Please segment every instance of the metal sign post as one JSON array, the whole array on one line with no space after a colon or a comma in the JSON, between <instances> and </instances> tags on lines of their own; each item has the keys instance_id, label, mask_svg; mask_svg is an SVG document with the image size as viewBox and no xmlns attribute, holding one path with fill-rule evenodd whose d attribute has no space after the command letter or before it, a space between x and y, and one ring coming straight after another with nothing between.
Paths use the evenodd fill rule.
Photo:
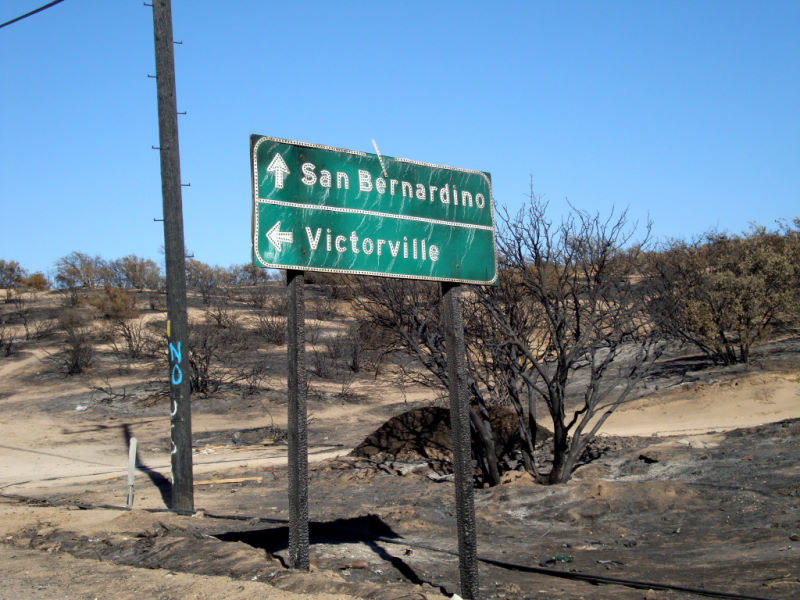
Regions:
<instances>
[{"instance_id":1,"label":"metal sign post","mask_svg":"<svg viewBox=\"0 0 800 600\"><path fill-rule=\"evenodd\" d=\"M451 435L455 481L456 516L457 526L461 588L461 594L465 599L474 600L478 599L477 539L474 508L473 477L469 412L470 410L467 390L466 353L464 339L461 297L461 288L460 284L442 283L445 330L450 407Z\"/></svg>"},{"instance_id":2,"label":"metal sign post","mask_svg":"<svg viewBox=\"0 0 800 600\"><path fill-rule=\"evenodd\" d=\"M288 300L288 419L289 523L289 564L291 568L309 570L308 482L307 473L308 464L307 443L307 376L305 358L305 328L304 275L302 271L291 270L287 272Z\"/></svg>"},{"instance_id":3,"label":"metal sign post","mask_svg":"<svg viewBox=\"0 0 800 600\"><path fill-rule=\"evenodd\" d=\"M137 452L137 438L133 437L130 440L129 451L128 474L127 478L128 494L126 506L129 510L133 507L134 497L135 471Z\"/></svg>"}]
</instances>

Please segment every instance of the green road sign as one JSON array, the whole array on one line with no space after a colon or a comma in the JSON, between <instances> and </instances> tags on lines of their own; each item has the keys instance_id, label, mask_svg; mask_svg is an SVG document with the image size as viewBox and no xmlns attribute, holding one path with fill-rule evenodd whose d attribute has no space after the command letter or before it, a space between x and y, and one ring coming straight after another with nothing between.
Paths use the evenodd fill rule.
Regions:
<instances>
[{"instance_id":1,"label":"green road sign","mask_svg":"<svg viewBox=\"0 0 800 600\"><path fill-rule=\"evenodd\" d=\"M253 264L261 267L347 273L491 285L497 280L491 181L488 173L453 168L349 150L253 135L251 139L251 161L253 181Z\"/></svg>"}]
</instances>

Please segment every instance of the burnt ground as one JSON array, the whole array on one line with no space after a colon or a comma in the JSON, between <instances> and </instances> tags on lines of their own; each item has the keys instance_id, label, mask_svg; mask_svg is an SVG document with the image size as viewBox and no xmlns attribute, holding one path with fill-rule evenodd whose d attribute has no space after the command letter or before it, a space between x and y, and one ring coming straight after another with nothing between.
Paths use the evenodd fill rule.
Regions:
<instances>
[{"instance_id":1,"label":"burnt ground","mask_svg":"<svg viewBox=\"0 0 800 600\"><path fill-rule=\"evenodd\" d=\"M167 511L170 440L167 397L149 372L127 371L101 346L95 382L111 375L107 393L62 376L45 357L58 346L52 339L42 348L31 340L0 364L1 477L0 504L0 598L75 599L170 598L267 598L279 600L326 593L325 600L441 599L458 591L454 498L444 446L449 437L433 393L365 375L353 383L314 379L310 399L309 453L312 460L360 447L366 452L312 463L310 470L311 574L301 574L287 569L287 474L284 466L286 389L278 378L254 396L229 389L192 400L196 515L184 517ZM675 352L662 358L639 392L651 410L661 403L701 411L697 403L716 395L718 412L704 425L682 424L684 434L670 437L603 437L596 440L569 485L539 486L521 471L509 471L500 486L475 490L482 599L652 599L698 598L694 592L653 589L635 582L718 591L753 598L787 599L800 597L800 419L735 430L725 417L738 410L759 412L758 423L773 420L768 396L778 383L785 407L795 401L800 363L800 337L794 332L759 348L749 366L715 367L707 359ZM411 422L410 430L430 433L422 448L409 449L377 434L388 418L421 406L423 422ZM139 439L136 509L126 511L125 460L131 435ZM765 382L757 391L766 396L740 410L733 389L756 389L749 379ZM274 347L263 357L279 375L285 367L285 348ZM566 577L592 574L629 582L598 585ZM667 435L677 427L659 423L657 429L633 429ZM709 422L726 432L707 433ZM649 420L666 413L648 410ZM513 455L504 466L514 469Z\"/></svg>"},{"instance_id":2,"label":"burnt ground","mask_svg":"<svg viewBox=\"0 0 800 600\"><path fill-rule=\"evenodd\" d=\"M481 597L485 599L568 598L700 598L689 592L639 589L622 585L598 585L525 571L530 567L723 592L761 598L787 599L800 597L800 419L763 426L689 438L602 438L591 462L578 469L569 485L538 486L523 472L507 473L501 486L475 490L479 555L506 565L480 564ZM433 598L458 592L453 486L426 462L399 462L350 456L321 462L310 469L310 497L312 575L300 577L286 568L287 517L286 470L240 470L225 477L259 477L263 480L217 485L215 493L204 496L199 515L184 517L165 512L121 511L105 532L86 534L63 525L36 524L6 537L0 547L64 553L92 561L269 582L279 588L300 592L339 592L365 598ZM51 497L51 502L104 503L109 491L97 488L74 496ZM3 503L21 503L25 500L5 497ZM78 510L63 505L55 510Z\"/></svg>"}]
</instances>

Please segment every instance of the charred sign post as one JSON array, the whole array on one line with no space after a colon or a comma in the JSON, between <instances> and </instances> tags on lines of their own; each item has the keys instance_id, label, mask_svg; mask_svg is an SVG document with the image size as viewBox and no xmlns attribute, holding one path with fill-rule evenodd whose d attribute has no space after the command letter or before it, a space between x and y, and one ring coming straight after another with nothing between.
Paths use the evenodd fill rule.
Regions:
<instances>
[{"instance_id":1,"label":"charred sign post","mask_svg":"<svg viewBox=\"0 0 800 600\"><path fill-rule=\"evenodd\" d=\"M307 463L303 283L305 270L441 281L446 335L454 459L461 591L464 598L477 599L478 583L468 396L460 284L494 285L497 278L491 182L489 174L349 150L255 135L250 139L253 199L252 237L254 265L287 270L289 293L289 427L290 561L294 568L308 569Z\"/></svg>"}]
</instances>

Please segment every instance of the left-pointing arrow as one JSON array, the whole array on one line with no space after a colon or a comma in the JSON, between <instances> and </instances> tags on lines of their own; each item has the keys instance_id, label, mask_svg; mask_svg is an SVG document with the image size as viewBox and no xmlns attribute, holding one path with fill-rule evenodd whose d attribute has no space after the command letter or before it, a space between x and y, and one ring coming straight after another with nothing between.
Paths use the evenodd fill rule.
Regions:
<instances>
[{"instance_id":1,"label":"left-pointing arrow","mask_svg":"<svg viewBox=\"0 0 800 600\"><path fill-rule=\"evenodd\" d=\"M287 164L280 153L276 153L266 169L266 171L274 174L275 180L275 189L283 189L284 185L284 179L286 175L290 174Z\"/></svg>"},{"instance_id":2,"label":"left-pointing arrow","mask_svg":"<svg viewBox=\"0 0 800 600\"><path fill-rule=\"evenodd\" d=\"M281 232L280 229L281 221L277 221L267 232L266 237L279 253L282 248L281 243L293 244L293 234L291 231L285 232Z\"/></svg>"}]
</instances>

